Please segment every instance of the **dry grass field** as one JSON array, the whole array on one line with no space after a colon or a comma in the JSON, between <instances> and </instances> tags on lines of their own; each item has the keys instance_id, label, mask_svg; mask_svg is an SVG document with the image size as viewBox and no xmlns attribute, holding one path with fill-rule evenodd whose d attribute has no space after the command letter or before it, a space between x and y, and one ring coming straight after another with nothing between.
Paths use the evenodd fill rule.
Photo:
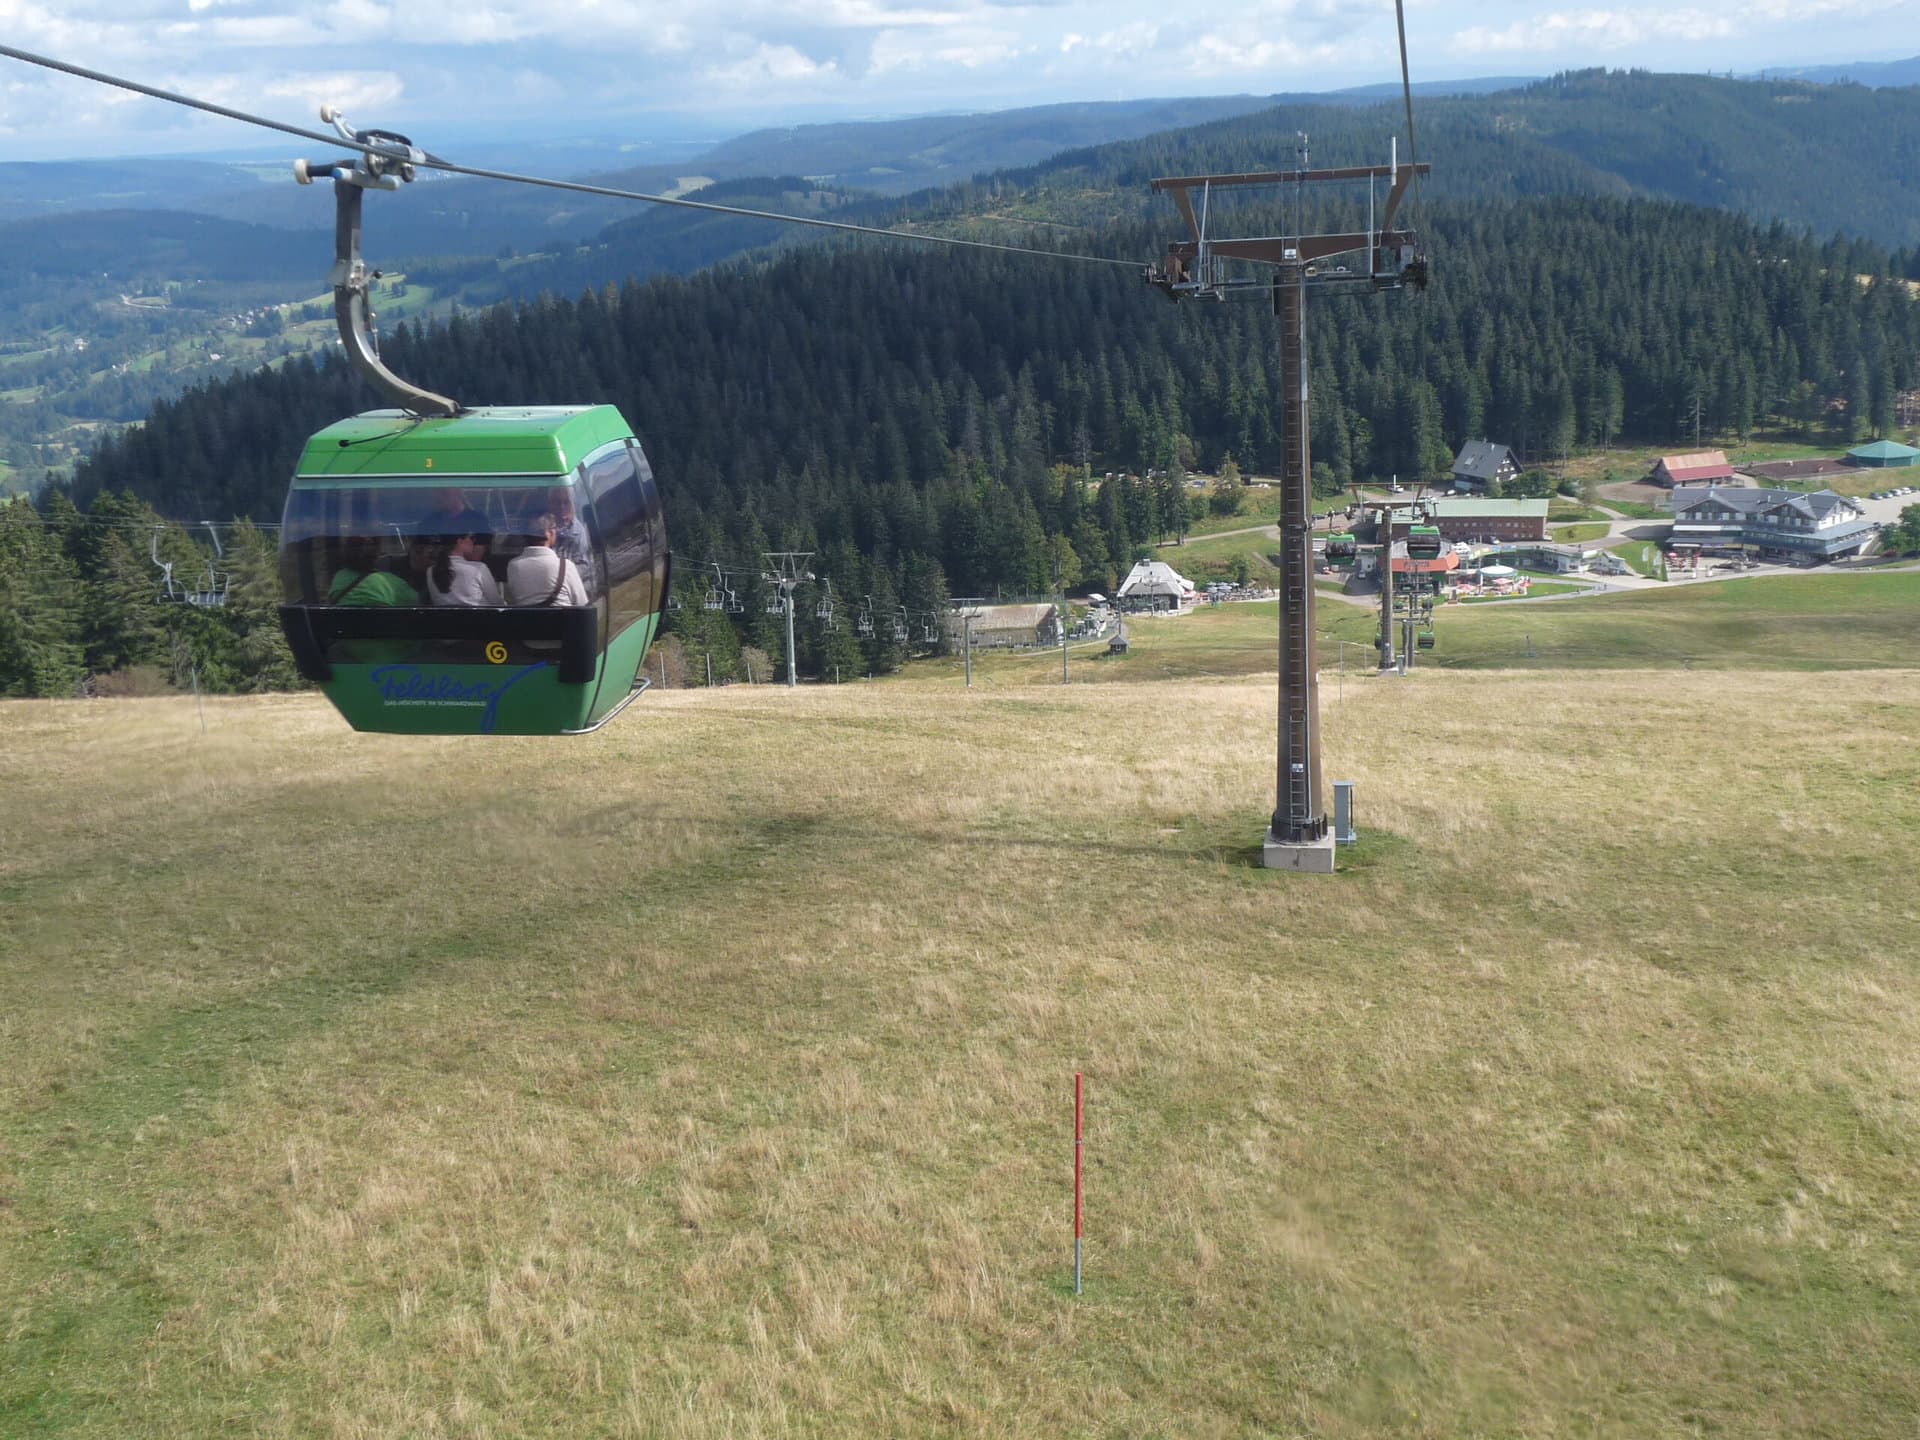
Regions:
<instances>
[{"instance_id":1,"label":"dry grass field","mask_svg":"<svg viewBox=\"0 0 1920 1440\"><path fill-rule=\"evenodd\" d=\"M1912 1436L1920 1422L1920 889L1920 672L1665 671L1427 673L1327 687L1328 776L1357 779L1363 839L1335 878L1276 876L1253 867L1273 782L1272 678L959 688L950 676L863 686L666 693L578 742L354 736L315 698L209 701L202 735L190 701L0 704L0 1436L142 1436ZM1073 1071L1090 1080L1087 1294L1070 1294L1070 1115Z\"/></svg>"}]
</instances>

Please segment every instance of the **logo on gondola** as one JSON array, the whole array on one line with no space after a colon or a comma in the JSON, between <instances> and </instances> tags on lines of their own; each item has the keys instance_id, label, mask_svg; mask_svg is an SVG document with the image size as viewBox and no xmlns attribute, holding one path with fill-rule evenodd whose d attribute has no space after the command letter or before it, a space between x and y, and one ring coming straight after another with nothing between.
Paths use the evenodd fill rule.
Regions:
<instances>
[{"instance_id":1,"label":"logo on gondola","mask_svg":"<svg viewBox=\"0 0 1920 1440\"><path fill-rule=\"evenodd\" d=\"M388 665L375 668L369 677L388 706L420 707L481 708L479 733L492 733L496 725L499 702L509 689L532 674L550 668L547 662L543 661L521 668L498 682L481 681L468 682L444 673L436 674L411 665Z\"/></svg>"},{"instance_id":2,"label":"logo on gondola","mask_svg":"<svg viewBox=\"0 0 1920 1440\"><path fill-rule=\"evenodd\" d=\"M487 643L484 653L487 661L495 665L503 664L507 661L509 654L507 646L501 641L496 640Z\"/></svg>"}]
</instances>

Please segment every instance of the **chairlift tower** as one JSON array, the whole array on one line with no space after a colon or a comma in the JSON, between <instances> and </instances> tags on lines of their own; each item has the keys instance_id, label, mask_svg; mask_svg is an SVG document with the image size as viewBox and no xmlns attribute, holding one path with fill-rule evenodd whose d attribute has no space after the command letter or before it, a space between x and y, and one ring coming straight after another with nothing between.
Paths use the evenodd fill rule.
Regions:
<instances>
[{"instance_id":1,"label":"chairlift tower","mask_svg":"<svg viewBox=\"0 0 1920 1440\"><path fill-rule=\"evenodd\" d=\"M803 580L810 581L815 577L804 569L813 552L762 552L769 568L764 578L776 587L779 597L779 607L785 616L787 664L786 685L791 688L797 684L794 627L794 591Z\"/></svg>"},{"instance_id":2,"label":"chairlift tower","mask_svg":"<svg viewBox=\"0 0 1920 1440\"><path fill-rule=\"evenodd\" d=\"M1226 300L1269 295L1281 325L1281 401L1285 454L1282 476L1278 712L1278 763L1276 803L1262 856L1266 867L1331 874L1335 854L1324 804L1318 716L1311 531L1309 387L1305 334L1307 293L1424 289L1428 264L1412 231L1394 226L1398 211L1413 177L1431 167L1397 162L1397 139L1388 165L1313 170L1304 133L1300 138L1300 167L1292 171L1165 177L1152 181L1153 191L1170 193L1192 236L1168 245L1161 265L1149 267L1144 278L1175 300ZM1208 231L1214 190L1293 186L1298 204L1293 235L1225 239ZM1304 234L1308 184L1367 180L1369 216L1364 232ZM1230 271L1232 261L1271 267L1271 276ZM1390 188L1375 223L1375 186L1384 179Z\"/></svg>"},{"instance_id":3,"label":"chairlift tower","mask_svg":"<svg viewBox=\"0 0 1920 1440\"><path fill-rule=\"evenodd\" d=\"M1380 628L1375 642L1380 675L1404 674L1413 661L1410 652L1416 648L1411 626L1401 623L1410 609L1431 608L1432 577L1422 577L1410 568L1404 584L1397 580L1393 568L1393 527L1395 514L1407 513L1414 524L1430 523L1434 515L1433 503L1420 494L1408 503L1394 500L1360 502L1356 509L1373 520L1378 551L1380 592L1379 612Z\"/></svg>"}]
</instances>

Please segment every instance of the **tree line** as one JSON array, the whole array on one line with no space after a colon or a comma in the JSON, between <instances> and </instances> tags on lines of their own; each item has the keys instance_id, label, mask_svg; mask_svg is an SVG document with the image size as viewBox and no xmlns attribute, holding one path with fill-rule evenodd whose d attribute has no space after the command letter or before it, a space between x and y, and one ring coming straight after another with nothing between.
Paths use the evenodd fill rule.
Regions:
<instances>
[{"instance_id":1,"label":"tree line","mask_svg":"<svg viewBox=\"0 0 1920 1440\"><path fill-rule=\"evenodd\" d=\"M1171 306L1121 269L884 243L815 248L397 330L384 349L394 369L473 404L614 402L635 424L660 475L681 583L713 563L756 572L762 549L815 551L840 594L1042 595L1061 582L1111 587L1143 548L1187 523L1183 470L1278 469L1276 327L1266 306ZM1316 483L1328 491L1368 477L1437 478L1465 438L1495 438L1536 461L1621 442L1688 443L1784 425L1837 444L1889 428L1894 395L1919 383L1920 303L1880 268L1859 269L1855 241L1820 245L1785 228L1664 202L1559 198L1428 208L1435 281L1425 294L1315 299L1309 314ZM178 518L275 517L305 436L374 399L339 363L302 361L201 387L152 409L145 424L109 437L75 475L73 497L82 508L119 495ZM1127 222L1096 236L1101 253L1150 255L1161 233ZM751 645L762 618L734 616L736 641Z\"/></svg>"},{"instance_id":2,"label":"tree line","mask_svg":"<svg viewBox=\"0 0 1920 1440\"><path fill-rule=\"evenodd\" d=\"M53 490L36 507L22 499L0 504L0 696L70 696L94 689L196 685L209 691L244 692L290 689L301 684L278 625L279 579L273 538L248 521L223 528L219 554L143 502L126 495L101 495L84 514L63 493ZM189 591L221 593L221 605L196 606L182 598ZM168 565L174 577L171 596L162 581Z\"/></svg>"}]
</instances>

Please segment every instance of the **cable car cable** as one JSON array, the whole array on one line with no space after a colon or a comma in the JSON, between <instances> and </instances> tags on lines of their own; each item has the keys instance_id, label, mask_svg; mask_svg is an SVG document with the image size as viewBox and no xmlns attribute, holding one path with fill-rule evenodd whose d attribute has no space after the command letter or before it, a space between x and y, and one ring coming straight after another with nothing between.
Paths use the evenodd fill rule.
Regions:
<instances>
[{"instance_id":1,"label":"cable car cable","mask_svg":"<svg viewBox=\"0 0 1920 1440\"><path fill-rule=\"evenodd\" d=\"M1409 146L1409 162L1414 166L1413 173L1414 210L1419 210L1420 180L1410 81L1410 73L1406 35L1404 0L1395 0L1400 62L1402 73L1403 91Z\"/></svg>"},{"instance_id":2,"label":"cable car cable","mask_svg":"<svg viewBox=\"0 0 1920 1440\"><path fill-rule=\"evenodd\" d=\"M446 173L613 198L886 238L1118 267L1138 271L1137 261L885 228L715 203L462 165L428 153L414 164ZM291 125L2 44L0 54L35 66L282 133L376 156L409 160L396 147L350 141L334 134Z\"/></svg>"}]
</instances>

